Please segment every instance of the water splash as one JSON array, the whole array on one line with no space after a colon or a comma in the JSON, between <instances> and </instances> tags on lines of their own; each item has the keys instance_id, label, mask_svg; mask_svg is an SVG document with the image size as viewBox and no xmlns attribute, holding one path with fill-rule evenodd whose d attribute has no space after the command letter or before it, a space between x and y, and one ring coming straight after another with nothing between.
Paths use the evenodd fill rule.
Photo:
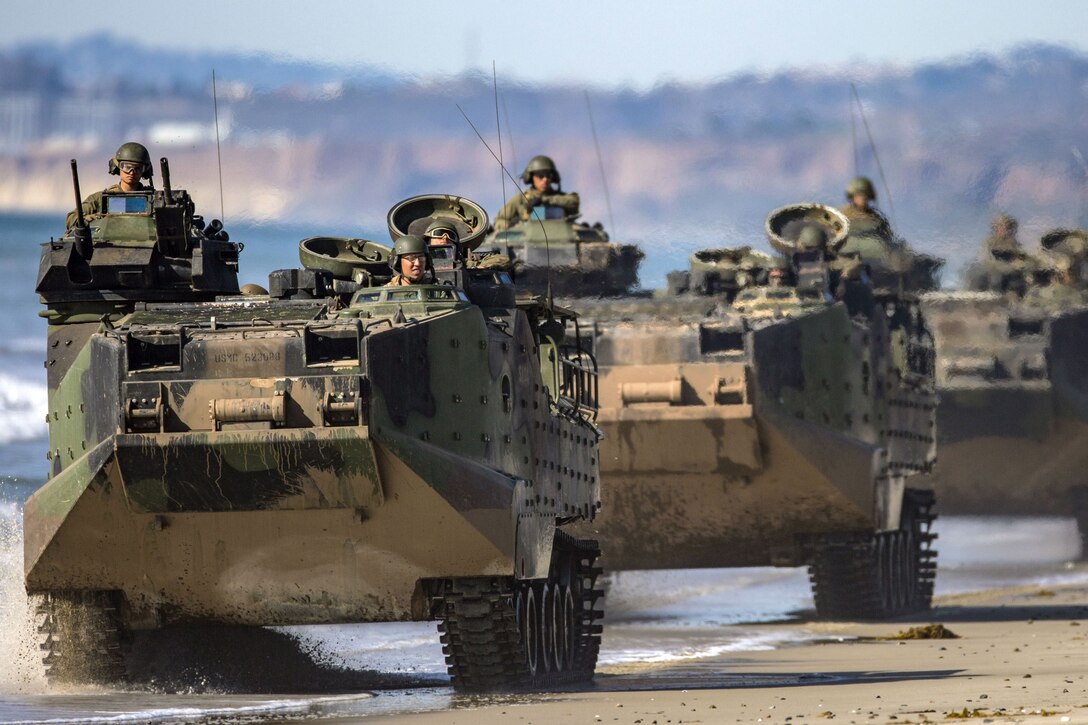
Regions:
<instances>
[{"instance_id":1,"label":"water splash","mask_svg":"<svg viewBox=\"0 0 1088 725\"><path fill-rule=\"evenodd\" d=\"M36 631L33 611L25 591L23 580L23 556L22 507L15 503L3 500L0 504L0 695L38 693L46 691L46 684L41 663L41 655L37 647Z\"/></svg>"}]
</instances>

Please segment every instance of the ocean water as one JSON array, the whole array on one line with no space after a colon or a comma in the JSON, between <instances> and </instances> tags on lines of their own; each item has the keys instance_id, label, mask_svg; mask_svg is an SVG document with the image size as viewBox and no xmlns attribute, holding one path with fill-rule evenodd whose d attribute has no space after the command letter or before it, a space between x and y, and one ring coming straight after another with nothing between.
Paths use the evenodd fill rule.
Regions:
<instances>
[{"instance_id":1,"label":"ocean water","mask_svg":"<svg viewBox=\"0 0 1088 725\"><path fill-rule=\"evenodd\" d=\"M80 688L60 692L47 688L42 676L33 619L22 584L22 502L46 477L45 377L42 365L46 324L36 315L40 307L33 290L38 264L38 244L61 232L54 217L0 215L0 474L0 722L243 722L336 717L451 707L457 703L449 688L434 624L422 623L283 628L300 650L319 663L371 674L314 694L256 694L249 683L232 685L189 673L182 683L151 683L124 691ZM817 637L802 626L812 602L805 570L760 568L626 573L610 576L601 664L606 667L638 662L693 662L731 653L796 645ZM1076 556L1079 543L1071 519L959 519L939 519L941 561L937 592L943 594L1026 584L1043 586L1088 581L1086 569L1066 563ZM367 236L365 229L298 229L285 226L227 225L233 239L244 241L242 282L265 282L269 270L297 266L297 240L314 233ZM796 627L759 625L795 621ZM276 692L293 693L297 688L279 687Z\"/></svg>"}]
</instances>

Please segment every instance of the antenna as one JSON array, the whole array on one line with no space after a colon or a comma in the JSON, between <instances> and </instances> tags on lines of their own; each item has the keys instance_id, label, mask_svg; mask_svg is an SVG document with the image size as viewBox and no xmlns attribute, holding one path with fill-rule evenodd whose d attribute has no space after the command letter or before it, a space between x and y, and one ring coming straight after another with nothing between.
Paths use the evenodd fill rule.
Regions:
<instances>
[{"instance_id":1,"label":"antenna","mask_svg":"<svg viewBox=\"0 0 1088 725\"><path fill-rule=\"evenodd\" d=\"M466 113L459 103L454 104L482 143L492 156L499 164L506 177L510 179L517 189L517 181L506 168ZM537 221L542 231L545 242L547 273L547 295L549 307L553 305L554 301L552 290L552 282L550 258L550 244L545 227L539 217ZM527 202L528 198L524 190L517 190Z\"/></svg>"},{"instance_id":2,"label":"antenna","mask_svg":"<svg viewBox=\"0 0 1088 725\"><path fill-rule=\"evenodd\" d=\"M216 82L216 77L214 67L212 73L213 106L214 112L216 139L219 185L221 208L221 216L220 221L225 222L225 211L223 189L221 151L217 99Z\"/></svg>"},{"instance_id":3,"label":"antenna","mask_svg":"<svg viewBox=\"0 0 1088 725\"><path fill-rule=\"evenodd\" d=\"M854 177L860 174L859 152L857 140L856 117L856 112L851 98L850 107L851 133L854 165ZM850 85L853 87L853 83Z\"/></svg>"},{"instance_id":4,"label":"antenna","mask_svg":"<svg viewBox=\"0 0 1088 725\"><path fill-rule=\"evenodd\" d=\"M502 136L499 115L499 99L497 87L497 75L495 62L493 59L493 87L495 110L496 125L498 142L500 170L500 178L502 185L502 194L500 203L504 205L506 201L505 184L505 168L503 164Z\"/></svg>"},{"instance_id":5,"label":"antenna","mask_svg":"<svg viewBox=\"0 0 1088 725\"><path fill-rule=\"evenodd\" d=\"M512 164L515 169L519 167L513 142L512 131L509 115L504 94L501 97L504 120L507 128L507 139L512 159Z\"/></svg>"},{"instance_id":6,"label":"antenna","mask_svg":"<svg viewBox=\"0 0 1088 725\"><path fill-rule=\"evenodd\" d=\"M888 200L889 210L893 222L895 217L895 212L894 205L890 191L871 131L865 115L855 83L851 82L851 87L858 111L867 135L870 146L873 152L875 162L876 162L881 181L884 187Z\"/></svg>"},{"instance_id":7,"label":"antenna","mask_svg":"<svg viewBox=\"0 0 1088 725\"><path fill-rule=\"evenodd\" d=\"M585 90L584 95L588 114L602 182L609 218L610 227L612 234L616 234L616 230L607 182L606 175L596 129L588 90Z\"/></svg>"}]
</instances>

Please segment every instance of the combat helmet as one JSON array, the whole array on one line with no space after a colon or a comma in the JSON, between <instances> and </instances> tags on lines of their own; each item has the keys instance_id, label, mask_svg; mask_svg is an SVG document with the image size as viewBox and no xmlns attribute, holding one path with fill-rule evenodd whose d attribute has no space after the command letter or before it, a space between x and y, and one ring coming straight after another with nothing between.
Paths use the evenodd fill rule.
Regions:
<instances>
[{"instance_id":1,"label":"combat helmet","mask_svg":"<svg viewBox=\"0 0 1088 725\"><path fill-rule=\"evenodd\" d=\"M827 234L820 228L813 225L808 225L803 228L799 234L796 242L798 249L805 250L812 250L825 248L827 241Z\"/></svg>"},{"instance_id":2,"label":"combat helmet","mask_svg":"<svg viewBox=\"0 0 1088 725\"><path fill-rule=\"evenodd\" d=\"M142 144L135 142L126 142L119 147L114 155L109 161L109 174L114 175L120 175L120 162L134 162L143 164L143 172L140 179L151 179L153 175L153 168L149 152Z\"/></svg>"},{"instance_id":3,"label":"combat helmet","mask_svg":"<svg viewBox=\"0 0 1088 725\"><path fill-rule=\"evenodd\" d=\"M436 219L429 224L423 233L423 238L430 238L436 236L440 236L443 232L447 234L452 244L458 244L460 240L458 231L453 223L442 219Z\"/></svg>"},{"instance_id":4,"label":"combat helmet","mask_svg":"<svg viewBox=\"0 0 1088 725\"><path fill-rule=\"evenodd\" d=\"M394 273L399 273L400 258L405 255L421 253L425 255L425 271L432 271L432 263L426 239L419 235L412 234L402 236L397 239L389 258L389 266Z\"/></svg>"},{"instance_id":5,"label":"combat helmet","mask_svg":"<svg viewBox=\"0 0 1088 725\"><path fill-rule=\"evenodd\" d=\"M871 201L875 201L877 197L874 185L868 177L862 176L858 176L849 182L846 188L845 193L848 200L852 200L853 196L859 194L863 194Z\"/></svg>"},{"instance_id":6,"label":"combat helmet","mask_svg":"<svg viewBox=\"0 0 1088 725\"><path fill-rule=\"evenodd\" d=\"M1002 213L995 216L991 224L992 230L996 233L998 229L1003 227L1010 233L1015 234L1018 229L1018 222L1016 218L1006 213Z\"/></svg>"},{"instance_id":7,"label":"combat helmet","mask_svg":"<svg viewBox=\"0 0 1088 725\"><path fill-rule=\"evenodd\" d=\"M527 164L521 178L524 184L531 184L532 173L544 171L550 172L552 182L559 186L561 179L556 166L551 158L545 155L537 155L531 159Z\"/></svg>"}]
</instances>

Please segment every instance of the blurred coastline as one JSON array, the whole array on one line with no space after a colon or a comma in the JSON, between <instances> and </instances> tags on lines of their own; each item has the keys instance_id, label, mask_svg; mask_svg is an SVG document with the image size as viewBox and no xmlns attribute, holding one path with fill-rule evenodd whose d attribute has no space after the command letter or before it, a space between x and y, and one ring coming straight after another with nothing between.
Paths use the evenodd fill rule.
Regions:
<instances>
[{"instance_id":1,"label":"blurred coastline","mask_svg":"<svg viewBox=\"0 0 1088 725\"><path fill-rule=\"evenodd\" d=\"M1088 55L1061 46L1028 45L915 66L854 66L736 75L701 84L666 83L643 90L594 88L592 105L617 223L613 236L651 248L649 287L661 283L668 264L653 257L668 254L677 268L695 247L762 244L762 220L773 207L802 200L839 204L846 181L860 171L879 180L876 158L851 103L850 84L855 80L887 179L877 199L902 235L920 249L948 258L944 283L954 283L998 210L1021 217L1021 237L1030 247L1048 228L1086 224ZM176 185L190 190L207 216L218 216L218 170L210 70L218 65L217 89L226 217L238 221L379 227L389 206L410 195L438 191L462 194L495 211L505 190L495 162L456 109L459 103L491 145L495 144L495 101L490 75L472 74L422 80L370 70L321 66L260 56L171 52L126 43L128 67L118 66L120 40L95 34L76 41L0 49L0 211L60 214L73 204L67 159L79 159L84 193L110 184L105 161L121 141L145 141L155 157L170 156ZM560 166L565 188L580 191L586 220L608 219L583 87L568 85L532 86L503 82L498 87L503 113L504 159L516 177L528 156L548 152Z\"/></svg>"}]
</instances>

